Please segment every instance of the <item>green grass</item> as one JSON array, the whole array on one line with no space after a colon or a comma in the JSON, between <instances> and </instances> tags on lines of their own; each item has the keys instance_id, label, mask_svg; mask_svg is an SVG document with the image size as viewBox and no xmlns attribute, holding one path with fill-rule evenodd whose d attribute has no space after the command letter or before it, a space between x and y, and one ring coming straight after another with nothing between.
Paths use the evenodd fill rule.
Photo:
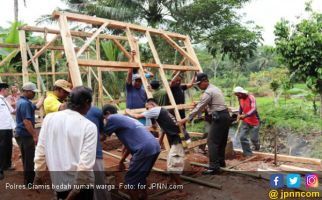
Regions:
<instances>
[{"instance_id":1,"label":"green grass","mask_svg":"<svg viewBox=\"0 0 322 200\"><path fill-rule=\"evenodd\" d=\"M273 99L268 97L257 97L257 103L258 111L265 128L273 127L278 128L287 129L295 133L302 133L306 134L314 132L322 131L322 121L319 116L314 114L311 101L310 103L301 99L289 99L285 101L281 98L277 107L274 106Z\"/></svg>"}]
</instances>

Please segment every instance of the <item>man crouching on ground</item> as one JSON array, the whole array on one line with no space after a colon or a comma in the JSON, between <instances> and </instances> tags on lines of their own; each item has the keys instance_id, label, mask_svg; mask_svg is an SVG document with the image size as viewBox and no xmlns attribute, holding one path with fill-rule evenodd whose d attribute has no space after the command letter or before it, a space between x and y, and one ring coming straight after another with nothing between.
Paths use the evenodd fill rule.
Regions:
<instances>
[{"instance_id":1,"label":"man crouching on ground","mask_svg":"<svg viewBox=\"0 0 322 200\"><path fill-rule=\"evenodd\" d=\"M129 154L133 155L130 162L129 168L125 176L125 184L130 186L131 190L128 190L132 200L147 199L147 191L146 180L153 166L157 159L160 152L160 146L156 138L138 121L132 118L123 115L117 114L117 108L108 104L103 107L103 114L106 120L106 124L104 128L104 133L106 133L110 136L114 132L118 138L126 148L126 149L120 161L119 166L119 170L123 171L125 168L124 162ZM140 185L140 188L137 187Z\"/></svg>"}]
</instances>

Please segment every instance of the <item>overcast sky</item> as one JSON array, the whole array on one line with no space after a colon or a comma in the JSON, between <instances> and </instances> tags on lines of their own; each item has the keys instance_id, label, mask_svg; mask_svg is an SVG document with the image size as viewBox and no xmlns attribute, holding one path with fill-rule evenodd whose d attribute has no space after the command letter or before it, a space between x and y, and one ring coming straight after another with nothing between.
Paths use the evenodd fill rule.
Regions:
<instances>
[{"instance_id":1,"label":"overcast sky","mask_svg":"<svg viewBox=\"0 0 322 200\"><path fill-rule=\"evenodd\" d=\"M251 2L246 4L242 10L246 15L244 20L253 20L257 24L263 27L263 32L264 44L274 45L274 35L273 33L276 22L283 18L287 19L291 21L296 21L296 16L303 16L305 3L308 0L252 0ZM26 0L27 4L27 7L24 7L23 0L19 0L19 19L22 20L30 25L34 25L34 21L40 16L46 14L51 14L56 7L64 8L67 7L59 0ZM9 26L9 21L13 21L14 17L13 0L3 0L0 9L0 26L5 27ZM313 0L313 9L322 12L322 0Z\"/></svg>"}]
</instances>

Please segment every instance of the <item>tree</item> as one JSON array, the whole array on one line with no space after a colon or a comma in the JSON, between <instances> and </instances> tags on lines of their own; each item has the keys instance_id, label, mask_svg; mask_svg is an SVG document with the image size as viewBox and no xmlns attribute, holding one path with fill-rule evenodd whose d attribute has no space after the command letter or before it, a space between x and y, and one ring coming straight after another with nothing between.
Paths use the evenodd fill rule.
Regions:
<instances>
[{"instance_id":1,"label":"tree","mask_svg":"<svg viewBox=\"0 0 322 200\"><path fill-rule=\"evenodd\" d=\"M319 91L320 97L320 116L322 119L322 48L322 14L314 12L311 8L310 2L306 5L306 10L310 15L310 17L306 19L302 19L298 24L293 25L284 19L279 22L275 25L275 30L274 32L276 37L275 42L277 50L282 57L283 60L288 67L290 71L294 73L297 77L305 81L309 88Z\"/></svg>"},{"instance_id":2,"label":"tree","mask_svg":"<svg viewBox=\"0 0 322 200\"><path fill-rule=\"evenodd\" d=\"M19 8L19 4L18 1L20 0L14 0L14 19L17 23L18 19ZM24 5L26 8L26 0L24 0Z\"/></svg>"}]
</instances>

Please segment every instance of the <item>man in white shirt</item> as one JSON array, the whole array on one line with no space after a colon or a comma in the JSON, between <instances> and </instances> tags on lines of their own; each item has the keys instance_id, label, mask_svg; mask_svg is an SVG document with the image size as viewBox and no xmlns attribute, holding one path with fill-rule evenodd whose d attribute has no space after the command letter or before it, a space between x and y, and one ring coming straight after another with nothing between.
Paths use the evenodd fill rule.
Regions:
<instances>
[{"instance_id":1,"label":"man in white shirt","mask_svg":"<svg viewBox=\"0 0 322 200\"><path fill-rule=\"evenodd\" d=\"M12 142L13 130L15 127L15 123L11 115L15 112L11 105L7 102L6 98L8 95L8 91L9 85L6 83L0 83L0 137L0 180L4 179L4 175L3 171L8 169L12 169L11 163L12 149Z\"/></svg>"},{"instance_id":2,"label":"man in white shirt","mask_svg":"<svg viewBox=\"0 0 322 200\"><path fill-rule=\"evenodd\" d=\"M50 172L52 184L65 186L65 188L56 188L57 199L84 199L88 200L93 199L93 193L94 177L93 168L96 156L97 134L97 126L83 116L90 110L92 99L92 91L88 88L80 86L73 89L70 94L70 98L68 104L68 109L58 112L48 114L45 118L41 129L35 155L35 169L36 175L34 184L41 184L41 172L46 170L46 166ZM80 189L81 185L87 186Z\"/></svg>"}]
</instances>

